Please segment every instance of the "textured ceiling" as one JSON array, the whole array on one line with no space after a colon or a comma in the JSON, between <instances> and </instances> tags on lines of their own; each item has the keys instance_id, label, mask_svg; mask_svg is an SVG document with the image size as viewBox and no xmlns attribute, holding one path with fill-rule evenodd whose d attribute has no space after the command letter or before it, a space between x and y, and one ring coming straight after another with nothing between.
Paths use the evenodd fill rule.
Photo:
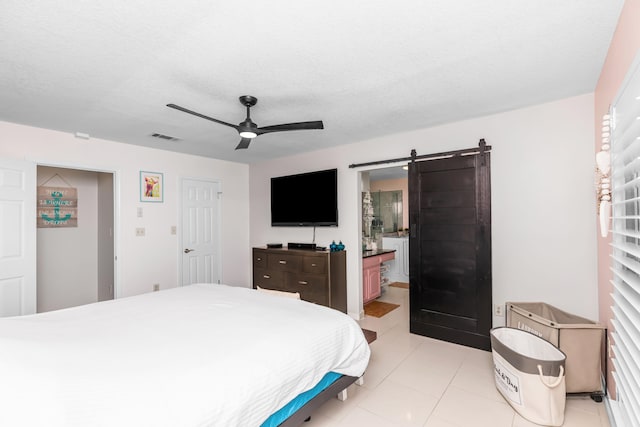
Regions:
<instances>
[{"instance_id":1,"label":"textured ceiling","mask_svg":"<svg viewBox=\"0 0 640 427\"><path fill-rule=\"evenodd\" d=\"M187 0L152 1L112 0L102 2L1 0L0 5L0 120L69 132L79 132L106 139L246 163L305 152L536 104L594 91L624 0L467 0L347 1L341 0L301 1L289 0L232 2ZM237 97L248 93L260 99L251 116L259 126L323 119L326 129L265 134L254 140L248 150L234 150L239 140L236 130L165 107L171 102L230 123L240 123L246 114ZM150 137L154 132L181 138L176 143Z\"/></svg>"}]
</instances>

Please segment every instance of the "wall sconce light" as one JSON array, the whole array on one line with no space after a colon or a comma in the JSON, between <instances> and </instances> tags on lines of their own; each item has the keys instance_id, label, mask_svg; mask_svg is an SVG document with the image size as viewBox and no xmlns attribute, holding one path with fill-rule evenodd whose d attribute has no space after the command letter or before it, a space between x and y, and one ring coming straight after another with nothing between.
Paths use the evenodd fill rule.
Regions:
<instances>
[{"instance_id":1,"label":"wall sconce light","mask_svg":"<svg viewBox=\"0 0 640 427\"><path fill-rule=\"evenodd\" d=\"M600 233L602 237L607 237L611 213L611 184L610 175L611 165L610 144L611 124L610 115L603 115L602 122L602 141L601 150L596 154L597 178L598 182L597 187Z\"/></svg>"}]
</instances>

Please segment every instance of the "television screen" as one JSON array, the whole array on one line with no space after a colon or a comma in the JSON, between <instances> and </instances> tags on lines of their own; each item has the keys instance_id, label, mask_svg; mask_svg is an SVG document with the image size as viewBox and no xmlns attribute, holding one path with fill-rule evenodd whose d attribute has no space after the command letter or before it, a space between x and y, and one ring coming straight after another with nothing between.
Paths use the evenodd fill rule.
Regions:
<instances>
[{"instance_id":1,"label":"television screen","mask_svg":"<svg viewBox=\"0 0 640 427\"><path fill-rule=\"evenodd\" d=\"M337 169L319 171L271 178L271 220L272 226L338 226L337 189Z\"/></svg>"}]
</instances>

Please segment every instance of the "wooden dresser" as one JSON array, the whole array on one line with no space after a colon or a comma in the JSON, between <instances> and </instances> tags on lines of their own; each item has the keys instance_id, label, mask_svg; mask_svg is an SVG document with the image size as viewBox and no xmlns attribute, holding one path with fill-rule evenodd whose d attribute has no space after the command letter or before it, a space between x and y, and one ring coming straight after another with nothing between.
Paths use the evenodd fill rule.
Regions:
<instances>
[{"instance_id":1,"label":"wooden dresser","mask_svg":"<svg viewBox=\"0 0 640 427\"><path fill-rule=\"evenodd\" d=\"M300 293L301 299L330 307L346 313L347 309L346 288L346 251L335 252L279 248L275 249L271 248L257 247L253 249L253 287Z\"/></svg>"}]
</instances>

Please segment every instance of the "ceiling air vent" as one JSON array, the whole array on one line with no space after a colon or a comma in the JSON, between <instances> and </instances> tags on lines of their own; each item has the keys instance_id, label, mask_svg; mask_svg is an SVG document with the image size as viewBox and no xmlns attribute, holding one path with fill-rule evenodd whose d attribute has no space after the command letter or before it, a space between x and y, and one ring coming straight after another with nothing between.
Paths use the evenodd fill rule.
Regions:
<instances>
[{"instance_id":1,"label":"ceiling air vent","mask_svg":"<svg viewBox=\"0 0 640 427\"><path fill-rule=\"evenodd\" d=\"M151 135L153 137L170 141L178 141L181 139L179 138L170 136L158 133L155 133Z\"/></svg>"}]
</instances>

